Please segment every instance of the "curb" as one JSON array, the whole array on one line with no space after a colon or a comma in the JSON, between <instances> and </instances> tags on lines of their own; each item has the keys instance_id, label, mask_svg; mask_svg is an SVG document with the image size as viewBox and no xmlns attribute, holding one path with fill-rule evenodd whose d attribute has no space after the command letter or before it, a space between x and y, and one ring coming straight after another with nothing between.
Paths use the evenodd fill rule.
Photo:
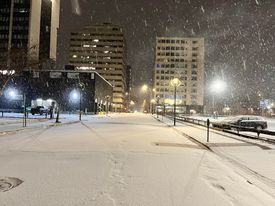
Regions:
<instances>
[{"instance_id":1,"label":"curb","mask_svg":"<svg viewBox=\"0 0 275 206\"><path fill-rule=\"evenodd\" d=\"M14 133L21 131L25 131L35 129L41 128L45 127L43 128L48 128L62 126L73 124L80 122L81 121L70 121L72 122L59 123L55 123L48 125L44 125L31 127L16 129L12 130L2 131L0 132L0 136L3 136Z\"/></svg>"},{"instance_id":2,"label":"curb","mask_svg":"<svg viewBox=\"0 0 275 206\"><path fill-rule=\"evenodd\" d=\"M204 149L208 150L212 152L214 151L206 144L187 134L179 130L172 126L157 118L152 115L153 118L158 121L173 129L174 131L183 136L187 138L191 141Z\"/></svg>"}]
</instances>

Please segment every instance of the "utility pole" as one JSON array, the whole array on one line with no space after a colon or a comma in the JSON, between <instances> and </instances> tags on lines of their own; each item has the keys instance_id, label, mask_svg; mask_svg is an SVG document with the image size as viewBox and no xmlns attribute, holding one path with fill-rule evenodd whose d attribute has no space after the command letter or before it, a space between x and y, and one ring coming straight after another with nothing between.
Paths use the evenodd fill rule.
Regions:
<instances>
[{"instance_id":1,"label":"utility pole","mask_svg":"<svg viewBox=\"0 0 275 206\"><path fill-rule=\"evenodd\" d=\"M26 122L27 117L26 112L26 96L24 92L23 95L23 127L26 127L27 121Z\"/></svg>"},{"instance_id":2,"label":"utility pole","mask_svg":"<svg viewBox=\"0 0 275 206\"><path fill-rule=\"evenodd\" d=\"M174 126L176 126L176 90L177 86L174 86Z\"/></svg>"},{"instance_id":3,"label":"utility pole","mask_svg":"<svg viewBox=\"0 0 275 206\"><path fill-rule=\"evenodd\" d=\"M82 96L81 92L81 88L80 87L79 94L79 119L81 122L81 112L82 106L81 103L82 105L81 98L82 100L81 96Z\"/></svg>"}]
</instances>

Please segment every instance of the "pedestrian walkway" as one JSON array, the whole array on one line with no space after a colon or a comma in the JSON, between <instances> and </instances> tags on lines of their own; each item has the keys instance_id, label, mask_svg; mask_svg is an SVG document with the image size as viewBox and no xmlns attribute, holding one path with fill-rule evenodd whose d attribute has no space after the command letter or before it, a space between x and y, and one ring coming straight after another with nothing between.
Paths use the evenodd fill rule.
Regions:
<instances>
[{"instance_id":1,"label":"pedestrian walkway","mask_svg":"<svg viewBox=\"0 0 275 206\"><path fill-rule=\"evenodd\" d=\"M254 175L255 179L254 181L258 184L264 183L270 185L275 191L275 146L267 143L256 140L247 139L233 135L224 133L210 129L210 135L209 142L207 142L207 132L206 128L188 123L177 122L177 125L173 129L183 135L193 138L209 148L212 151L227 161L240 169L245 172L248 172ZM167 118L160 118L163 123L173 126L173 121ZM264 185L261 186L264 188Z\"/></svg>"}]
</instances>

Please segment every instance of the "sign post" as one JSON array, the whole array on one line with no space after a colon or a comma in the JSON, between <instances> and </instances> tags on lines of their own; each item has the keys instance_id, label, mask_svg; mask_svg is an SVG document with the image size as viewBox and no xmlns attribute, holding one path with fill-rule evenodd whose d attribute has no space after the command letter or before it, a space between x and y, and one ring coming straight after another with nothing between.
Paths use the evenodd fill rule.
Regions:
<instances>
[{"instance_id":1,"label":"sign post","mask_svg":"<svg viewBox=\"0 0 275 206\"><path fill-rule=\"evenodd\" d=\"M210 121L211 120L207 119L207 142L209 142L209 133Z\"/></svg>"}]
</instances>

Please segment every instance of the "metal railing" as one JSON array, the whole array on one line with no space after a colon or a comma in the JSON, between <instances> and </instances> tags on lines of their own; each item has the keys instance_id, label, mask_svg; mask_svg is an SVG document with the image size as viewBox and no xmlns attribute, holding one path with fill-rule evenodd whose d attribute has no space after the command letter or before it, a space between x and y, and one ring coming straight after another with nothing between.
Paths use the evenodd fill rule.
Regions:
<instances>
[{"instance_id":1,"label":"metal railing","mask_svg":"<svg viewBox=\"0 0 275 206\"><path fill-rule=\"evenodd\" d=\"M207 120L204 120L192 118L184 116L177 116L177 121L181 121L193 124L198 125L205 127L209 129L210 128L214 130L220 131L248 138L257 139L273 143L275 143L275 138L272 139L264 137L260 137L260 134L263 134L275 137L275 131L273 131L262 129L258 129L246 127L230 124L223 124L220 128L218 127L213 127L212 122L208 119L209 120L209 124L207 124ZM254 133L258 136L251 136L247 134L242 134L239 132L249 132ZM170 118L172 117L170 116L169 116Z\"/></svg>"},{"instance_id":2,"label":"metal railing","mask_svg":"<svg viewBox=\"0 0 275 206\"><path fill-rule=\"evenodd\" d=\"M0 107L0 112L2 117L4 117L4 114L7 113L23 113L23 109L1 109Z\"/></svg>"},{"instance_id":3,"label":"metal railing","mask_svg":"<svg viewBox=\"0 0 275 206\"><path fill-rule=\"evenodd\" d=\"M275 144L275 131L272 131L264 129L258 129L240 126L231 124L223 125L228 126L226 127L230 129L223 128L213 127L212 123L209 119L205 120L193 118L189 117L192 115L188 114L183 114L177 113L176 116L176 120L178 121L182 121L198 125L203 126L207 128L207 136L209 136L209 128L215 130L240 136L247 138L263 140L264 141ZM166 107L162 105L158 105L158 107L156 110L157 118L158 116L167 117L173 119L174 117L172 113L172 110L169 111L164 108ZM242 134L239 132L249 132L254 133L258 136L253 136L246 134ZM260 134L268 135L273 137L272 139L270 138L264 137L260 137ZM206 115L203 117L207 117Z\"/></svg>"}]
</instances>

